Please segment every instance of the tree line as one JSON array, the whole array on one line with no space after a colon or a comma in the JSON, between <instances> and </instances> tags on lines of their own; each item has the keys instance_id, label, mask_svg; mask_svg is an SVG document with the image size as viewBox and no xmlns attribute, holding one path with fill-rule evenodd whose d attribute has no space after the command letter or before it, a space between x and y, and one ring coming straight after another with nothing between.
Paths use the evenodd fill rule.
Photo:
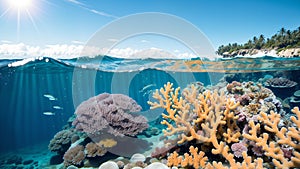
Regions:
<instances>
[{"instance_id":1,"label":"tree line","mask_svg":"<svg viewBox=\"0 0 300 169\"><path fill-rule=\"evenodd\" d=\"M244 44L230 43L227 45L221 45L216 52L217 54L222 55L226 52L231 53L238 50L243 49L258 49L258 50L262 49L266 49L271 50L269 49L274 49L278 52L285 49L292 48L299 48L300 46L300 28L299 26L296 30L290 31L292 30L287 30L284 28L282 28L275 34L270 38L265 38L265 36L261 34L259 37L254 36L253 38L249 40L245 43Z\"/></svg>"}]
</instances>

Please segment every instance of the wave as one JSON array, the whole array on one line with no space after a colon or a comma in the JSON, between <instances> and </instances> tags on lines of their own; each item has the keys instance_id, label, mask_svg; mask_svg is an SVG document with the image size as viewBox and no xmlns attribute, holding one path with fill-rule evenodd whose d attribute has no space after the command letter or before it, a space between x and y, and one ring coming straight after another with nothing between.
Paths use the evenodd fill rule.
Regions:
<instances>
[{"instance_id":1,"label":"wave","mask_svg":"<svg viewBox=\"0 0 300 169\"><path fill-rule=\"evenodd\" d=\"M0 69L11 68L20 69L24 71L29 71L37 73L42 72L54 73L58 71L72 71L75 69L89 69L110 72L126 72L139 71L147 69L153 69L166 71L181 72L250 72L265 71L288 70L300 70L300 58L282 58L270 56L263 56L258 58L244 57L237 57L229 59L220 59L212 61L204 58L182 59L155 59L151 58L143 59L133 59L117 58L109 56L97 56L95 57L84 57L69 59L56 59L47 57L43 57L22 59L11 59L13 60L6 59L0 60Z\"/></svg>"}]
</instances>

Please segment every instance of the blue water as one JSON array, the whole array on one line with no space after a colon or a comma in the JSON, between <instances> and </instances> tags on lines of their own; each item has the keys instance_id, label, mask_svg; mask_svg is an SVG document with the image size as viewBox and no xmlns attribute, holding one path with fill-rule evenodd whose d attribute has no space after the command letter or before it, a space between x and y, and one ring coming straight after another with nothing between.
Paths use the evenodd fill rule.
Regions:
<instances>
[{"instance_id":1,"label":"blue water","mask_svg":"<svg viewBox=\"0 0 300 169\"><path fill-rule=\"evenodd\" d=\"M143 110L148 110L150 106L146 103L151 97L151 91L161 87L168 82L173 82L175 87L179 86L183 88L190 83L196 81L200 81L206 85L215 84L226 74L235 74L242 79L233 79L242 81L251 80L256 81L266 75L287 75L292 81L300 82L300 58L293 58L289 59L268 57L260 58L238 58L227 60L210 61L197 59L189 60L172 60L146 59L142 60L128 59L119 59L105 56L107 57L103 57L72 59L65 59L57 60L45 57L35 59L22 63L22 60L0 60L0 132L1 138L0 153L12 151L28 146L50 141L53 137L67 122L68 118L72 116L76 107L83 101L91 97L105 92L110 93L119 93L128 95L134 99L142 106ZM51 100L43 95L52 95L55 99ZM44 112L50 112L54 115L45 115ZM58 105L59 109L52 107Z\"/></svg>"}]
</instances>

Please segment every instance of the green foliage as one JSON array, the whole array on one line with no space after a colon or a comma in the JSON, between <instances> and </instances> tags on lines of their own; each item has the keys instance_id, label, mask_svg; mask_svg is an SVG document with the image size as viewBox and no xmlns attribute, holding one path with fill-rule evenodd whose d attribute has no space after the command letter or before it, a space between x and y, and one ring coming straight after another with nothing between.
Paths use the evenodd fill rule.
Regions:
<instances>
[{"instance_id":1,"label":"green foliage","mask_svg":"<svg viewBox=\"0 0 300 169\"><path fill-rule=\"evenodd\" d=\"M290 30L286 30L285 28L281 28L278 32L271 37L266 39L264 35L260 35L259 37L254 36L253 38L244 44L238 45L240 44L234 43L233 44L229 43L228 45L220 45L216 53L220 55L222 55L226 52L231 53L241 49L275 49L278 51L276 52L289 48L299 48L300 46L300 27L296 28L298 29L292 31Z\"/></svg>"}]
</instances>

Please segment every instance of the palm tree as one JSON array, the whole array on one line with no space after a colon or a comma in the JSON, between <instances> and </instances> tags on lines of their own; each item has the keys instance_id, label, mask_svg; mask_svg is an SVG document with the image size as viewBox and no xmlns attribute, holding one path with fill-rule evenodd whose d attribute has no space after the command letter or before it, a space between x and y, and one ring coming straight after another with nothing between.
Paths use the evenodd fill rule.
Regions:
<instances>
[{"instance_id":1,"label":"palm tree","mask_svg":"<svg viewBox=\"0 0 300 169\"><path fill-rule=\"evenodd\" d=\"M283 26L280 30L280 33L282 37L286 32L286 30Z\"/></svg>"}]
</instances>

